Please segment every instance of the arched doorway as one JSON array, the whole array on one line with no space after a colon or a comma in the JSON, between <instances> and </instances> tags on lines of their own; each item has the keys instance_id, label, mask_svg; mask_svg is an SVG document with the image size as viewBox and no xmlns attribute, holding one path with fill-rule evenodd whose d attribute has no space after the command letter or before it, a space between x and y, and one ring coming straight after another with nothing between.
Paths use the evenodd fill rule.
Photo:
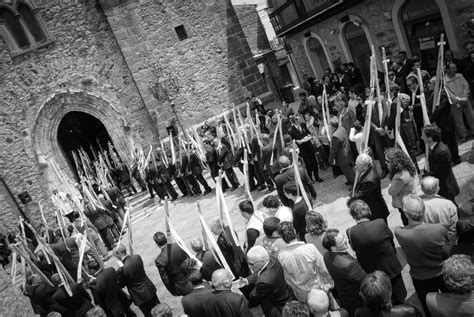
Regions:
<instances>
[{"instance_id":1,"label":"arched doorway","mask_svg":"<svg viewBox=\"0 0 474 317\"><path fill-rule=\"evenodd\" d=\"M325 73L326 68L332 69L331 65L329 61L326 49L324 45L319 37L313 33L311 33L311 36L307 37L305 41L305 47L306 53L312 67L313 72L317 79L322 79Z\"/></svg>"},{"instance_id":2,"label":"arched doorway","mask_svg":"<svg viewBox=\"0 0 474 317\"><path fill-rule=\"evenodd\" d=\"M70 169L75 172L77 178L78 174L76 163L74 160L73 153L77 154L79 150L83 150L87 155L91 161L96 161L100 153L104 154L108 147L108 142L112 143L111 139L103 123L95 117L87 113L76 111L71 111L63 117L58 127L57 138L59 145L66 159Z\"/></svg>"},{"instance_id":3,"label":"arched doorway","mask_svg":"<svg viewBox=\"0 0 474 317\"><path fill-rule=\"evenodd\" d=\"M359 21L350 21L344 25L342 34L345 40L349 52L355 65L361 70L363 80L365 84L368 84L370 80L370 62L371 50L369 42L366 34Z\"/></svg>"},{"instance_id":4,"label":"arched doorway","mask_svg":"<svg viewBox=\"0 0 474 317\"><path fill-rule=\"evenodd\" d=\"M407 38L409 50L411 54L420 56L422 62L423 68L431 72L435 71L437 66L437 56L438 48L437 43L442 33L446 34L443 23L443 20L438 6L435 0L427 0L423 1L409 0L405 2L400 11L400 18ZM449 42L445 48L449 50Z\"/></svg>"}]
</instances>

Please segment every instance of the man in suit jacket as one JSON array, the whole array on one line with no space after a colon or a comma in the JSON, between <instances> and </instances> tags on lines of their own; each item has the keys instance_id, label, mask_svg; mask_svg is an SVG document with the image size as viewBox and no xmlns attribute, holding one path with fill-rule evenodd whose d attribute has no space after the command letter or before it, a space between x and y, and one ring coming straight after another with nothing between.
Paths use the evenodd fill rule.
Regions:
<instances>
[{"instance_id":1,"label":"man in suit jacket","mask_svg":"<svg viewBox=\"0 0 474 317\"><path fill-rule=\"evenodd\" d=\"M379 270L385 272L391 280L392 288L392 299L394 303L403 303L407 293L401 273L402 267L398 259L393 238L393 234L386 222L381 219L369 220L371 216L371 212L367 204L363 200L356 199L349 202L350 214L357 223L356 225L347 229L346 233L353 250L354 250L358 261L366 273L370 273Z\"/></svg>"},{"instance_id":2,"label":"man in suit jacket","mask_svg":"<svg viewBox=\"0 0 474 317\"><path fill-rule=\"evenodd\" d=\"M79 250L76 244L74 237L68 237L61 239L55 243L49 245L55 254L61 261L66 269L75 281L77 277L77 271L79 260Z\"/></svg>"},{"instance_id":3,"label":"man in suit jacket","mask_svg":"<svg viewBox=\"0 0 474 317\"><path fill-rule=\"evenodd\" d=\"M274 189L273 183L275 178L278 174L280 169L278 162L278 147L275 143L275 148L268 134L262 134L262 141L263 145L261 159L260 163L268 184L272 184L268 186L269 191L273 191ZM273 162L272 159L272 154L273 156ZM279 142L276 143L279 144Z\"/></svg>"},{"instance_id":4,"label":"man in suit jacket","mask_svg":"<svg viewBox=\"0 0 474 317\"><path fill-rule=\"evenodd\" d=\"M156 287L146 274L145 271L142 259L139 255L128 255L125 246L120 244L114 251L115 257L123 263L123 266L118 269L117 274L119 287L122 288L126 286L132 299L133 303L139 307L145 317L151 317L151 311L153 307L160 303L160 302L156 294Z\"/></svg>"},{"instance_id":5,"label":"man in suit jacket","mask_svg":"<svg viewBox=\"0 0 474 317\"><path fill-rule=\"evenodd\" d=\"M452 201L456 204L455 198L460 192L459 187L451 166L452 160L451 154L448 148L441 140L441 132L440 128L433 124L424 126L422 135L424 142L429 146L430 152L428 160L429 164L429 171L427 174L435 177L439 179L439 185L440 189L438 193L441 196Z\"/></svg>"},{"instance_id":6,"label":"man in suit jacket","mask_svg":"<svg viewBox=\"0 0 474 317\"><path fill-rule=\"evenodd\" d=\"M156 166L157 174L166 192L170 198L171 200L175 200L179 197L176 191L171 183L171 175L165 164L163 160L162 150L159 147L157 150L157 155L155 161Z\"/></svg>"},{"instance_id":7,"label":"man in suit jacket","mask_svg":"<svg viewBox=\"0 0 474 317\"><path fill-rule=\"evenodd\" d=\"M61 279L58 273L54 273L51 278L52 283L57 286L56 292L51 296L56 303L65 308L66 312L62 315L68 316L79 317L85 316L87 312L95 306L91 303L91 299L89 295L82 286L81 284L74 283L69 283L72 292L72 296L69 296Z\"/></svg>"},{"instance_id":8,"label":"man in suit jacket","mask_svg":"<svg viewBox=\"0 0 474 317\"><path fill-rule=\"evenodd\" d=\"M114 237L113 239L112 233L109 227L111 218L106 212L106 210L98 208L94 206L86 199L84 201L85 204L84 213L96 228L105 244L109 250L112 250L114 242Z\"/></svg>"},{"instance_id":9,"label":"man in suit jacket","mask_svg":"<svg viewBox=\"0 0 474 317\"><path fill-rule=\"evenodd\" d=\"M412 70L414 62L411 60L407 58L407 53L404 51L400 51L398 55L399 63L401 67L398 69L396 78L396 82L401 84L401 91L407 93L408 89L406 85L406 79L409 74Z\"/></svg>"},{"instance_id":10,"label":"man in suit jacket","mask_svg":"<svg viewBox=\"0 0 474 317\"><path fill-rule=\"evenodd\" d=\"M60 305L54 301L52 297L56 293L57 288L48 284L41 280L40 276L36 274L33 274L27 278L24 294L29 297L33 305L42 309L40 316L43 317L47 316L50 312L55 311L61 313L65 313L66 308Z\"/></svg>"},{"instance_id":11,"label":"man in suit jacket","mask_svg":"<svg viewBox=\"0 0 474 317\"><path fill-rule=\"evenodd\" d=\"M329 251L324 254L324 261L327 269L334 281L336 291L342 307L344 307L349 313L352 316L357 308L362 307L362 303L358 295L359 294L360 284L367 274L360 265L347 251L349 245L346 237L337 229L328 229L324 235L322 244Z\"/></svg>"},{"instance_id":12,"label":"man in suit jacket","mask_svg":"<svg viewBox=\"0 0 474 317\"><path fill-rule=\"evenodd\" d=\"M281 168L280 174L276 176L275 181L277 192L280 199L283 205L288 207L292 207L293 203L290 199L286 197L283 188L285 184L291 181L296 181L294 167L290 165L291 163L289 158L282 155L279 159L279 164ZM311 180L307 173L303 168L299 167L298 169L302 180L303 185L306 191L310 193L313 199L316 199L317 194L314 188Z\"/></svg>"},{"instance_id":13,"label":"man in suit jacket","mask_svg":"<svg viewBox=\"0 0 474 317\"><path fill-rule=\"evenodd\" d=\"M181 301L184 311L189 317L197 317L206 316L206 313L204 309L205 304L204 304L207 299L213 291L212 287L207 282L203 281L202 269L200 269L196 260L191 258L188 258L182 263L181 268L186 279L188 279L192 285L192 291L188 294L183 297Z\"/></svg>"},{"instance_id":14,"label":"man in suit jacket","mask_svg":"<svg viewBox=\"0 0 474 317\"><path fill-rule=\"evenodd\" d=\"M256 305L260 304L264 313L265 317L275 317L280 316L283 308L285 304L293 299L288 286L285 280L283 268L276 258L271 258L265 248L261 246L255 246L248 251L247 255L251 269L254 273L242 281L250 285L255 285L255 288L251 291L249 299L252 304Z\"/></svg>"},{"instance_id":15,"label":"man in suit jacket","mask_svg":"<svg viewBox=\"0 0 474 317\"><path fill-rule=\"evenodd\" d=\"M95 278L88 285L93 295L95 304L101 306L107 315L113 317L122 317L124 314L128 317L136 317L136 315L130 308L131 301L125 293L118 286L117 273L113 267L109 267L101 269L97 261L93 260L87 264L89 271Z\"/></svg>"},{"instance_id":16,"label":"man in suit jacket","mask_svg":"<svg viewBox=\"0 0 474 317\"><path fill-rule=\"evenodd\" d=\"M311 141L312 137L306 125L302 120L301 116L295 116L290 119L292 125L288 132L292 138L297 144L300 151L299 155L300 155L306 165L306 169L311 179L314 177L315 181L321 182L322 180L319 176L319 171L315 155L315 150L313 146Z\"/></svg>"},{"instance_id":17,"label":"man in suit jacket","mask_svg":"<svg viewBox=\"0 0 474 317\"><path fill-rule=\"evenodd\" d=\"M352 165L353 160L349 142L348 135L347 131L341 126L339 126L339 120L333 117L330 121L330 125L332 130L332 135L330 152L328 161L333 165L337 165L341 170L344 174L347 180L346 185L353 185L355 178L355 174Z\"/></svg>"},{"instance_id":18,"label":"man in suit jacket","mask_svg":"<svg viewBox=\"0 0 474 317\"><path fill-rule=\"evenodd\" d=\"M376 169L373 165L372 159L369 155L362 153L357 158L355 168L358 173L358 177L356 181L354 192L354 196L366 202L371 211L371 216L369 220L380 218L387 222L387 218L389 214L389 211L385 201L382 195L380 179Z\"/></svg>"},{"instance_id":19,"label":"man in suit jacket","mask_svg":"<svg viewBox=\"0 0 474 317\"><path fill-rule=\"evenodd\" d=\"M360 69L356 67L354 63L352 62L350 62L346 65L348 65L348 74L350 75L352 82L353 85L359 85L363 84L362 75Z\"/></svg>"},{"instance_id":20,"label":"man in suit jacket","mask_svg":"<svg viewBox=\"0 0 474 317\"><path fill-rule=\"evenodd\" d=\"M188 255L179 247L177 243L168 243L166 236L163 232L156 232L153 237L154 241L161 250L161 252L155 260L155 264L159 272L164 285L173 296L181 296L186 294L190 291L191 287L189 283L181 272L180 267L184 260L188 258Z\"/></svg>"},{"instance_id":21,"label":"man in suit jacket","mask_svg":"<svg viewBox=\"0 0 474 317\"><path fill-rule=\"evenodd\" d=\"M232 282L232 275L228 271L221 269L214 272L212 276L212 283L215 290L207 296L204 302L203 309L205 314L201 316L212 317L219 317L223 316L230 317L247 317L252 315L248 307L246 299L242 295L231 292Z\"/></svg>"},{"instance_id":22,"label":"man in suit jacket","mask_svg":"<svg viewBox=\"0 0 474 317\"><path fill-rule=\"evenodd\" d=\"M196 253L196 258L202 262L202 265L200 269L203 278L207 281L211 281L212 273L216 270L222 268L221 264L215 259L213 254L211 250L203 250L203 243L201 239L197 238L190 241L192 250Z\"/></svg>"}]
</instances>

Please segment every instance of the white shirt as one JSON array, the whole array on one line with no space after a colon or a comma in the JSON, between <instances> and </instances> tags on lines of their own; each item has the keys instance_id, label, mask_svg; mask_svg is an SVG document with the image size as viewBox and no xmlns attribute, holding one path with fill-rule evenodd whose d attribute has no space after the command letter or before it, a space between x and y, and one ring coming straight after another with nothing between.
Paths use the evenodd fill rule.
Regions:
<instances>
[{"instance_id":1,"label":"white shirt","mask_svg":"<svg viewBox=\"0 0 474 317\"><path fill-rule=\"evenodd\" d=\"M280 222L293 222L293 215L292 211L289 207L283 206L282 206L276 211L275 216L276 217L280 219Z\"/></svg>"}]
</instances>

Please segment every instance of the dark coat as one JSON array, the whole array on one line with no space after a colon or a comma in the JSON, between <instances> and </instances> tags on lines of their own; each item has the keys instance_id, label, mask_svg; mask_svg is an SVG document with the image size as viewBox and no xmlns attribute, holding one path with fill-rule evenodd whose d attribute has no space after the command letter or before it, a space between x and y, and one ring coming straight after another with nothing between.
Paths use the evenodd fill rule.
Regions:
<instances>
[{"instance_id":1,"label":"dark coat","mask_svg":"<svg viewBox=\"0 0 474 317\"><path fill-rule=\"evenodd\" d=\"M233 155L228 146L223 143L221 143L221 145L219 149L217 149L218 161L219 166L224 170L228 169L233 167Z\"/></svg>"},{"instance_id":2,"label":"dark coat","mask_svg":"<svg viewBox=\"0 0 474 317\"><path fill-rule=\"evenodd\" d=\"M203 308L205 313L203 316L210 317L248 317L252 315L248 307L246 299L241 294L234 293L230 290L216 290L209 294L209 295L204 302Z\"/></svg>"},{"instance_id":3,"label":"dark coat","mask_svg":"<svg viewBox=\"0 0 474 317\"><path fill-rule=\"evenodd\" d=\"M75 281L77 277L77 271L79 260L79 251L77 246L73 237L66 237L65 239L61 239L57 242L50 245L50 246L53 251L63 264L66 269Z\"/></svg>"},{"instance_id":4,"label":"dark coat","mask_svg":"<svg viewBox=\"0 0 474 317\"><path fill-rule=\"evenodd\" d=\"M196 254L196 258L202 262L202 266L200 270L201 273L203 277L206 281L211 281L212 274L215 270L220 269L223 267L218 263L214 257L214 256L210 250L205 250L207 251L201 251Z\"/></svg>"},{"instance_id":5,"label":"dark coat","mask_svg":"<svg viewBox=\"0 0 474 317\"><path fill-rule=\"evenodd\" d=\"M124 257L123 261L124 266L116 270L120 288L127 286L130 295L135 305L139 306L151 300L156 294L156 288L145 272L143 261L139 255L132 255Z\"/></svg>"},{"instance_id":6,"label":"dark coat","mask_svg":"<svg viewBox=\"0 0 474 317\"><path fill-rule=\"evenodd\" d=\"M393 233L383 219L376 219L371 221L366 221L360 222L346 231L347 236L352 247L356 254L357 259L364 271L368 273L372 273L376 270L380 270L386 273L390 279L395 277L401 272L402 268L397 256L393 240Z\"/></svg>"},{"instance_id":7,"label":"dark coat","mask_svg":"<svg viewBox=\"0 0 474 317\"><path fill-rule=\"evenodd\" d=\"M181 301L183 307L184 313L190 317L197 317L206 316L206 313L204 309L205 302L209 297L213 291L213 288L207 283L203 282L202 284L194 286L192 291L188 294L183 297Z\"/></svg>"},{"instance_id":8,"label":"dark coat","mask_svg":"<svg viewBox=\"0 0 474 317\"><path fill-rule=\"evenodd\" d=\"M451 166L452 158L451 154L448 147L444 143L440 141L435 146L430 152L429 157L429 164L430 170L429 174L439 179L439 187L440 189L438 193L441 196L446 198L450 200L454 200L455 196L459 194L460 190L457 181L455 177Z\"/></svg>"},{"instance_id":9,"label":"dark coat","mask_svg":"<svg viewBox=\"0 0 474 317\"><path fill-rule=\"evenodd\" d=\"M248 265L246 256L242 249L236 245L232 238L230 230L227 225L217 238L217 244L219 247L234 276L249 276L250 272Z\"/></svg>"},{"instance_id":10,"label":"dark coat","mask_svg":"<svg viewBox=\"0 0 474 317\"><path fill-rule=\"evenodd\" d=\"M89 288L91 289L94 299L95 304L101 306L104 310L107 316L121 317L124 312L125 308L131 304L131 300L129 300L127 295L118 287L117 273L113 267L109 267L101 270L95 276L95 280L89 284Z\"/></svg>"},{"instance_id":11,"label":"dark coat","mask_svg":"<svg viewBox=\"0 0 474 317\"><path fill-rule=\"evenodd\" d=\"M324 256L325 265L334 282L336 291L342 307L344 307L350 314L352 316L356 309L363 306L359 296L360 284L367 274L362 268L355 258L346 252L335 252L329 251Z\"/></svg>"},{"instance_id":12,"label":"dark coat","mask_svg":"<svg viewBox=\"0 0 474 317\"><path fill-rule=\"evenodd\" d=\"M315 151L311 141L308 141L297 145L300 151L300 155L305 161L310 160L315 160ZM301 131L293 125L289 130L288 132L292 139L296 140L300 140L309 135L310 135L310 133L305 123L301 123Z\"/></svg>"},{"instance_id":13,"label":"dark coat","mask_svg":"<svg viewBox=\"0 0 474 317\"><path fill-rule=\"evenodd\" d=\"M356 197L364 201L369 207L371 211L370 221L378 218L386 219L389 215L389 211L386 203L382 195L380 179L378 175L377 170L371 166L367 171L360 175L357 181L356 187L354 192Z\"/></svg>"},{"instance_id":14,"label":"dark coat","mask_svg":"<svg viewBox=\"0 0 474 317\"><path fill-rule=\"evenodd\" d=\"M328 162L332 163L334 159L337 166L343 166L347 165L352 164L353 160L349 141L347 131L340 125L332 134L331 145L329 157Z\"/></svg>"},{"instance_id":15,"label":"dark coat","mask_svg":"<svg viewBox=\"0 0 474 317\"><path fill-rule=\"evenodd\" d=\"M39 284L27 288L28 292L28 296L30 297L32 302L37 306L46 314L52 311L56 311L62 313L66 311L65 307L62 306L53 300L53 296L57 290L57 288L49 285L43 282Z\"/></svg>"},{"instance_id":16,"label":"dark coat","mask_svg":"<svg viewBox=\"0 0 474 317\"><path fill-rule=\"evenodd\" d=\"M262 169L265 169L268 173L273 174L275 174L279 172L280 168L278 161L277 146L276 145L274 149L272 144L274 143L270 142L262 148L262 158L260 163L262 164ZM272 155L273 152L273 165L270 163L272 163L271 159ZM277 143L279 143L278 141L277 139Z\"/></svg>"},{"instance_id":17,"label":"dark coat","mask_svg":"<svg viewBox=\"0 0 474 317\"><path fill-rule=\"evenodd\" d=\"M155 260L155 264L159 272L164 285L172 295L179 296L187 294L191 289L191 285L181 272L180 266L188 256L176 243L164 245L161 252Z\"/></svg>"},{"instance_id":18,"label":"dark coat","mask_svg":"<svg viewBox=\"0 0 474 317\"><path fill-rule=\"evenodd\" d=\"M356 67L355 67L347 73L351 74L350 75L352 80L352 84L354 85L363 83L362 76L360 69Z\"/></svg>"},{"instance_id":19,"label":"dark coat","mask_svg":"<svg viewBox=\"0 0 474 317\"><path fill-rule=\"evenodd\" d=\"M94 208L91 204L87 204L84 209L84 213L95 227L99 230L103 229L110 225L110 218L105 210L97 208Z\"/></svg>"},{"instance_id":20,"label":"dark coat","mask_svg":"<svg viewBox=\"0 0 474 317\"><path fill-rule=\"evenodd\" d=\"M107 189L107 193L112 201L114 205L120 208L124 209L126 204L125 199L122 193L118 187L116 186L112 186L108 191Z\"/></svg>"},{"instance_id":21,"label":"dark coat","mask_svg":"<svg viewBox=\"0 0 474 317\"><path fill-rule=\"evenodd\" d=\"M251 291L249 299L251 303L256 305L260 304L266 317L274 317L281 316L281 312L285 304L293 299L284 277L284 272L282 267L276 258L270 258L269 262L265 268L259 274L255 273L248 277L249 284L255 284L255 288Z\"/></svg>"},{"instance_id":22,"label":"dark coat","mask_svg":"<svg viewBox=\"0 0 474 317\"><path fill-rule=\"evenodd\" d=\"M89 295L80 284L74 283L69 283L72 292L72 296L69 296L65 289L64 285L59 287L53 295L52 297L55 302L63 307L65 307L66 311L62 316L73 317L81 317L85 316L86 312L93 308L95 306L91 303L91 299Z\"/></svg>"},{"instance_id":23,"label":"dark coat","mask_svg":"<svg viewBox=\"0 0 474 317\"><path fill-rule=\"evenodd\" d=\"M285 196L283 189L284 185L290 181L296 181L294 173L294 167L289 167L286 169L281 171L280 174L275 177L275 182L278 195L283 205L288 206L292 206L293 203ZM307 172L303 168L299 167L298 169L300 174L303 185L306 191L310 193L313 198L316 197L316 192L314 188Z\"/></svg>"},{"instance_id":24,"label":"dark coat","mask_svg":"<svg viewBox=\"0 0 474 317\"><path fill-rule=\"evenodd\" d=\"M191 152L193 153L190 153L188 162L187 163L186 168L188 172L189 173L195 176L199 174L202 174L203 170L200 159L195 152ZM183 161L183 166L184 164L184 159Z\"/></svg>"},{"instance_id":25,"label":"dark coat","mask_svg":"<svg viewBox=\"0 0 474 317\"><path fill-rule=\"evenodd\" d=\"M124 161L117 170L119 178L121 182L128 182L131 180L130 176L130 172L128 167L126 163Z\"/></svg>"},{"instance_id":26,"label":"dark coat","mask_svg":"<svg viewBox=\"0 0 474 317\"><path fill-rule=\"evenodd\" d=\"M157 176L161 181L163 183L167 183L171 181L171 175L168 170L166 166L162 160L160 159L158 159L155 161Z\"/></svg>"},{"instance_id":27,"label":"dark coat","mask_svg":"<svg viewBox=\"0 0 474 317\"><path fill-rule=\"evenodd\" d=\"M430 119L431 122L436 124L442 131L443 133L448 132L455 132L455 124L454 119L451 112L451 105L444 90L441 94L439 106L432 112ZM432 96L431 100L434 98Z\"/></svg>"}]
</instances>

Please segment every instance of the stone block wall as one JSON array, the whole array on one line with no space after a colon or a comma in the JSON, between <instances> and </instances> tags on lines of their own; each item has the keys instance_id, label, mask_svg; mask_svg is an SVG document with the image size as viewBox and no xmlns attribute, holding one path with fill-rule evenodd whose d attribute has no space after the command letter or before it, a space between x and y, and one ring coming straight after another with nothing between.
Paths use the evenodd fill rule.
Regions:
<instances>
[{"instance_id":1,"label":"stone block wall","mask_svg":"<svg viewBox=\"0 0 474 317\"><path fill-rule=\"evenodd\" d=\"M46 102L60 92L67 94L68 90L80 91L100 97L120 112L118 124L123 120L130 128L129 134L138 140L156 142L156 135L153 123L141 99L130 72L104 14L95 1L75 1L45 0L36 2L40 13L55 41L46 47L12 58L4 41L0 37L0 96L0 168L1 173L15 196L24 191L28 191L34 201L24 206L33 219L38 219L38 204L41 203L48 218L52 210L48 177L52 172L37 155L40 150L34 144L34 130L37 122L47 122L54 119L47 115L40 115L40 110ZM11 225L17 222L18 213L6 191L0 187L0 221ZM79 110L82 104L87 105L89 101L77 99L73 110ZM63 153L47 153L49 159L61 157ZM74 103L66 98L57 102L64 103L64 108ZM116 129L121 130L120 123Z\"/></svg>"},{"instance_id":2,"label":"stone block wall","mask_svg":"<svg viewBox=\"0 0 474 317\"><path fill-rule=\"evenodd\" d=\"M348 62L348 59L344 53L340 37L340 18L347 15L353 15L361 18L363 24L367 27L372 38L375 49L379 54L378 60L380 68L381 57L380 54L382 45L386 48L388 58L397 54L400 49L399 42L392 19L392 9L395 1L391 0L366 0L349 8L298 32L287 35L285 38L294 50L296 66L302 74L314 75L304 47L305 33L310 32L315 32L322 38L329 54L329 58L335 68L341 63ZM457 43L459 50L454 52L456 57L463 57L466 53L463 46L469 41L473 41L474 31L470 27L468 23L472 17L472 13L474 9L474 2L467 0L453 1L437 0L437 2L444 1L447 5ZM331 34L332 29L337 32Z\"/></svg>"}]
</instances>

